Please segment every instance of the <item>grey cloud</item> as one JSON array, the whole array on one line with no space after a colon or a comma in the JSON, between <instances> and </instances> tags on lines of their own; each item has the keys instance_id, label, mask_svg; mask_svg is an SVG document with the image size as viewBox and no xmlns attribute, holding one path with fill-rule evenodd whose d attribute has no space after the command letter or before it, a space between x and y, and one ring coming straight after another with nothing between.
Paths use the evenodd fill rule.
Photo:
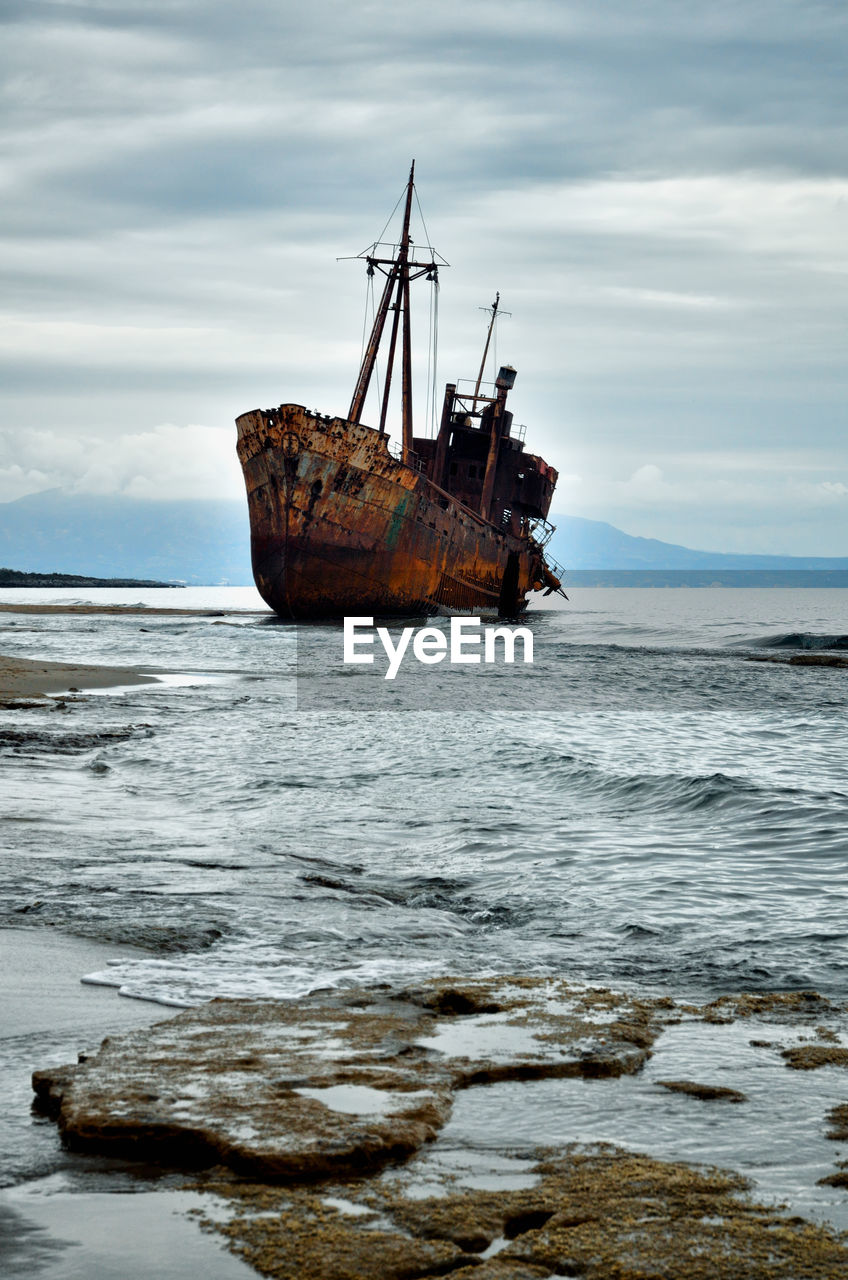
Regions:
<instances>
[{"instance_id":1,"label":"grey cloud","mask_svg":"<svg viewBox=\"0 0 848 1280\"><path fill-rule=\"evenodd\" d=\"M800 435L823 462L822 483L845 481L845 242L848 13L843 4L770 0L555 2L404 5L323 0L301 7L269 1L45 3L6 4L4 240L4 419L12 425L49 416L57 431L141 432L167 420L224 422L240 409L290 398L343 411L355 372L362 318L360 267L334 258L361 250L378 232L415 154L428 229L454 269L443 274L441 370L461 377L478 359L479 307L498 286L514 316L501 330L501 351L520 366L516 408L560 469L583 476L570 498L588 514L651 519L614 486L659 458L665 476L700 441L719 469L745 447L783 451ZM823 554L836 525L824 511L817 526ZM27 474L48 474L50 459L32 456ZM671 497L659 488L656 534ZM718 511L716 489L705 487L705 510Z\"/></svg>"}]
</instances>

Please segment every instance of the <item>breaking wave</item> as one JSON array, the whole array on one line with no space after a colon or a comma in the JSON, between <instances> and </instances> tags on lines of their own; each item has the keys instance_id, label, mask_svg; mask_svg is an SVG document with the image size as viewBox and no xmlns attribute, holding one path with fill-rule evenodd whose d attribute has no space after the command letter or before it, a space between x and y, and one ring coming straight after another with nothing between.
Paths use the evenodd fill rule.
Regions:
<instances>
[{"instance_id":1,"label":"breaking wave","mask_svg":"<svg viewBox=\"0 0 848 1280\"><path fill-rule=\"evenodd\" d=\"M807 632L791 632L764 637L750 642L753 646L765 648L808 650L848 650L848 634L823 634Z\"/></svg>"}]
</instances>

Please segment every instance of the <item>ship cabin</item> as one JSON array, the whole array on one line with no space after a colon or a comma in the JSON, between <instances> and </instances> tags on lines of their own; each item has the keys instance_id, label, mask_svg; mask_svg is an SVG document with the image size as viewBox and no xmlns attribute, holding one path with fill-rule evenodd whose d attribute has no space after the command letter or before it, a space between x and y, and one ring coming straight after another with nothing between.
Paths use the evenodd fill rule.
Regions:
<instances>
[{"instance_id":1,"label":"ship cabin","mask_svg":"<svg viewBox=\"0 0 848 1280\"><path fill-rule=\"evenodd\" d=\"M454 384L447 384L437 440L415 437L413 447L418 464L434 484L498 527L520 536L531 522L547 516L557 479L557 472L540 457L524 452L524 426L513 427L513 414L506 409L506 398L515 381L516 372L510 365L499 369L493 395L481 393L479 379L473 391L463 392Z\"/></svg>"}]
</instances>

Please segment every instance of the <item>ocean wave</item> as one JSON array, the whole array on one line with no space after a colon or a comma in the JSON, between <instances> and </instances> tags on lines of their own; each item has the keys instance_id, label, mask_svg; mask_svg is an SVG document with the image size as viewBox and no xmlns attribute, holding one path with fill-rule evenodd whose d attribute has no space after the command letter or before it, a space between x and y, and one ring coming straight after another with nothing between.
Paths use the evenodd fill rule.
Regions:
<instances>
[{"instance_id":1,"label":"ocean wave","mask_svg":"<svg viewBox=\"0 0 848 1280\"><path fill-rule=\"evenodd\" d=\"M401 909L405 911L433 911L451 914L475 926L495 929L516 927L533 919L533 907L520 896L501 893L499 902L485 894L484 886L477 887L472 879L419 876L415 875L390 881L386 878L368 877L352 882L341 877L315 873L303 873L298 878L302 883L329 891L329 896L337 901L340 896L356 900L359 905Z\"/></svg>"},{"instance_id":2,"label":"ocean wave","mask_svg":"<svg viewBox=\"0 0 848 1280\"><path fill-rule=\"evenodd\" d=\"M340 637L331 628L297 629L279 620L223 621L112 617L39 621L20 630L20 648L66 661L71 654L116 665L157 663L177 671L243 673L225 682L78 700L64 714L23 711L0 736L9 783L0 822L7 853L0 906L6 925L67 932L153 953L129 958L109 979L122 993L181 1004L226 994L291 995L328 983L412 981L414 973L579 972L592 983L622 981L706 991L797 986L846 988L848 895L841 872L848 849L844 763L845 682L797 676L797 669L746 661L755 653L791 657L791 650L848 648L848 592L723 593L721 611L708 593L606 592L603 613L537 616L537 667L531 681L505 668L454 705L455 680L433 667L419 674L435 705L395 716L360 698L356 680L333 681L332 701L295 711L288 684L297 647L306 690L331 670Z\"/></svg>"},{"instance_id":3,"label":"ocean wave","mask_svg":"<svg viewBox=\"0 0 848 1280\"><path fill-rule=\"evenodd\" d=\"M631 774L615 772L595 763L568 753L555 754L550 752L536 760L519 762L514 766L516 773L527 772L545 776L562 791L577 792L582 798L599 800L615 808L625 806L629 811L647 809L653 812L676 811L683 814L714 806L753 806L759 811L764 805L789 804L844 801L843 793L756 780L750 777L717 771L700 773L652 773L640 771Z\"/></svg>"},{"instance_id":4,"label":"ocean wave","mask_svg":"<svg viewBox=\"0 0 848 1280\"><path fill-rule=\"evenodd\" d=\"M848 634L823 634L807 632L789 632L758 638L749 642L752 646L766 648L809 650L848 650Z\"/></svg>"},{"instance_id":5,"label":"ocean wave","mask_svg":"<svg viewBox=\"0 0 848 1280\"><path fill-rule=\"evenodd\" d=\"M663 775L608 776L602 780L610 795L622 801L635 802L655 809L664 808L687 813L710 807L746 804L767 794L772 797L774 791L748 779L719 772L700 775L667 774Z\"/></svg>"}]
</instances>

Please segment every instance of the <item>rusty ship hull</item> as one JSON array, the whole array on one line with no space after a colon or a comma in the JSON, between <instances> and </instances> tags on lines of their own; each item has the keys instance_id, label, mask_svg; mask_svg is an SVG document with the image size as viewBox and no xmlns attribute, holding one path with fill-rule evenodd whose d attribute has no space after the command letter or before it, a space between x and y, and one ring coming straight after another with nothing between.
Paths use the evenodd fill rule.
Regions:
<instances>
[{"instance_id":1,"label":"rusty ship hull","mask_svg":"<svg viewBox=\"0 0 848 1280\"><path fill-rule=\"evenodd\" d=\"M497 527L433 482L422 471L392 457L385 433L348 419L321 416L293 403L269 411L255 410L237 418L238 451L245 478L250 518L252 563L257 588L268 605L284 618L304 619L350 615L399 615L483 611L514 617L525 605L528 592L541 586L548 575L541 550L531 539Z\"/></svg>"}]
</instances>

